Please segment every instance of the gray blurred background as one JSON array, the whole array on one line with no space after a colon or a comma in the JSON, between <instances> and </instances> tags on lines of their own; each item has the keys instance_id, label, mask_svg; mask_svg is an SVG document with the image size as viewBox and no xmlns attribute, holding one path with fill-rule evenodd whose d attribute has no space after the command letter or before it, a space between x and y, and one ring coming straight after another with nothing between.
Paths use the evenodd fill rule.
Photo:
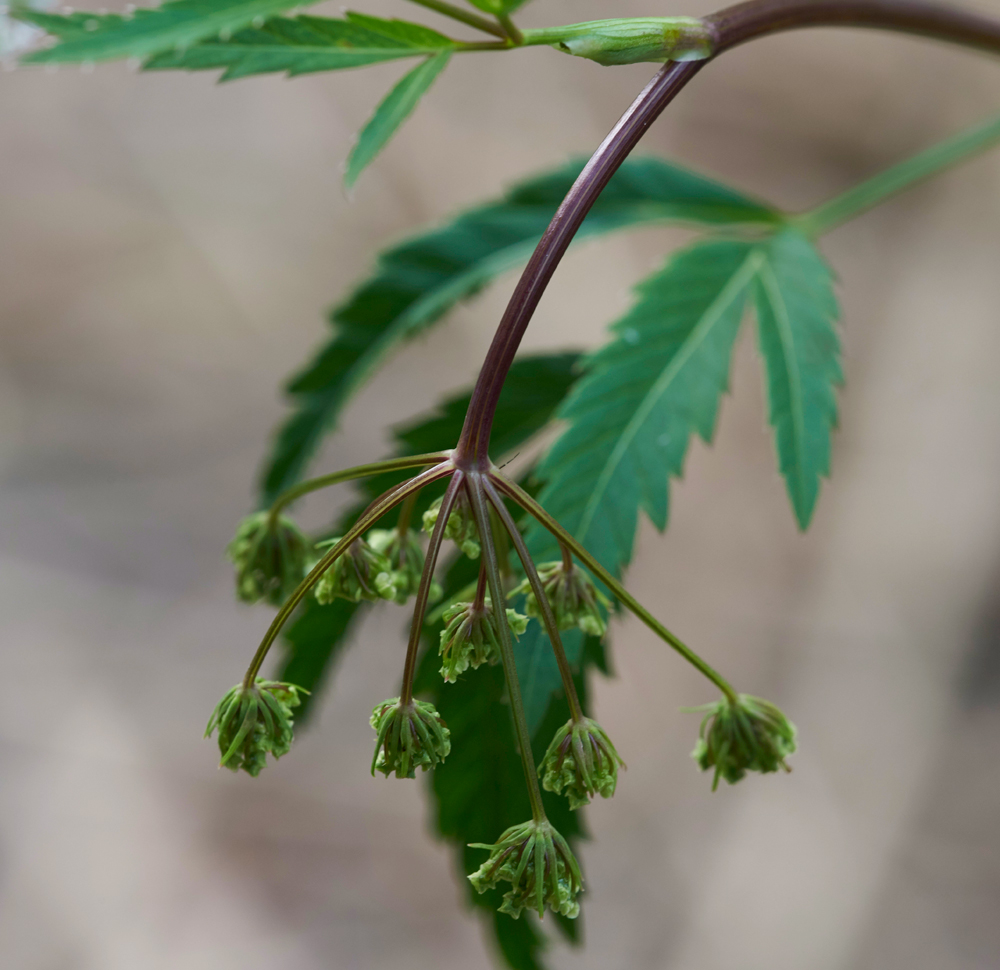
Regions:
<instances>
[{"instance_id":1,"label":"gray blurred background","mask_svg":"<svg viewBox=\"0 0 1000 970\"><path fill-rule=\"evenodd\" d=\"M213 75L136 75L120 64L92 72L20 70L0 75L0 581L4 699L0 711L0 953L17 970L489 968L478 923L464 909L450 852L430 838L421 786L370 778L370 706L396 689L405 612L388 605L346 653L314 728L256 781L219 770L201 728L217 697L238 678L270 614L234 604L223 548L252 499L257 463L284 408L278 386L325 335L324 310L370 267L378 247L597 144L654 69L650 65L608 69L541 49L508 56L458 57L349 199L338 181L354 133L404 68L397 64L294 80L266 77L216 87ZM665 538L644 524L629 586L744 690L779 701L801 730L792 776L755 777L714 794L688 758L698 721L677 708L713 699L705 684L636 622L613 628L616 678L596 684L596 709L630 766L614 799L591 809L585 950L552 949L554 967L686 970L976 970L1000 965L1000 243L1000 153L994 153L886 205L822 240L840 278L847 381L831 479L809 534L798 535L775 467L749 329L743 334L714 447L693 444ZM888 35L834 30L776 37L733 52L701 74L643 144L791 209L804 208L993 111L1000 105L1000 66L982 56ZM315 468L331 469L379 457L389 427L472 380L511 286L511 275L387 365L352 405ZM562 266L525 340L529 348L591 347L629 302L629 288L687 236L649 229L581 246ZM519 17L525 27L608 16L600 0L539 0ZM714 4L617 0L618 14L706 13ZM399 0L357 0L364 11L445 23ZM347 496L338 492L305 504L304 521L324 522Z\"/></svg>"}]
</instances>

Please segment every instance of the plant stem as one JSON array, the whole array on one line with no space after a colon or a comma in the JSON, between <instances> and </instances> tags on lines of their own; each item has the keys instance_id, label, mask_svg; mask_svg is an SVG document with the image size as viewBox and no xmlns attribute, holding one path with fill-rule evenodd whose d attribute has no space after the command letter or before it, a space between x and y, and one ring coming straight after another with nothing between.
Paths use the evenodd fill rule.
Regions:
<instances>
[{"instance_id":1,"label":"plant stem","mask_svg":"<svg viewBox=\"0 0 1000 970\"><path fill-rule=\"evenodd\" d=\"M683 657L717 686L735 704L737 697L736 692L724 678L649 613L585 548L529 495L515 483L494 472L490 476L490 481L500 490L533 516L560 542L572 550L575 554L612 592L621 602Z\"/></svg>"},{"instance_id":2,"label":"plant stem","mask_svg":"<svg viewBox=\"0 0 1000 970\"><path fill-rule=\"evenodd\" d=\"M498 21L513 45L520 46L524 44L524 38L521 32L514 23L508 14L504 13L500 13L496 15Z\"/></svg>"},{"instance_id":3,"label":"plant stem","mask_svg":"<svg viewBox=\"0 0 1000 970\"><path fill-rule=\"evenodd\" d=\"M573 722L580 722L584 717L568 660L563 646L554 614L543 587L535 565L514 520L489 481L486 477L483 481L483 488L512 542L524 569L542 615L542 619L554 653Z\"/></svg>"},{"instance_id":4,"label":"plant stem","mask_svg":"<svg viewBox=\"0 0 1000 970\"><path fill-rule=\"evenodd\" d=\"M504 611L505 600L498 563L489 521L489 516L479 476L470 477L469 495L480 533L483 560L486 569L494 610L499 610L497 627L500 637L501 656L514 724L516 736L526 780L533 818L538 823L545 821L546 817L531 748L531 739L525 716L509 628Z\"/></svg>"},{"instance_id":5,"label":"plant stem","mask_svg":"<svg viewBox=\"0 0 1000 970\"><path fill-rule=\"evenodd\" d=\"M443 497L436 522L431 534L419 585L415 600L404 667L403 680L400 696L400 706L408 706L412 699L413 683L421 634L433 576L449 517L463 485L464 474L460 471L455 471Z\"/></svg>"},{"instance_id":6,"label":"plant stem","mask_svg":"<svg viewBox=\"0 0 1000 970\"><path fill-rule=\"evenodd\" d=\"M399 539L401 549L405 551L413 510L414 510L419 493L415 491L407 497L402 504L397 523L397 532Z\"/></svg>"},{"instance_id":7,"label":"plant stem","mask_svg":"<svg viewBox=\"0 0 1000 970\"><path fill-rule=\"evenodd\" d=\"M256 677L270 648L281 629L299 603L323 574L350 546L357 539L380 518L410 494L453 472L453 466L450 461L445 461L402 484L388 494L376 499L362 514L357 521L341 540L322 557L279 610L255 653L244 678L243 685L248 689L253 686Z\"/></svg>"},{"instance_id":8,"label":"plant stem","mask_svg":"<svg viewBox=\"0 0 1000 970\"><path fill-rule=\"evenodd\" d=\"M506 40L507 36L502 27L486 18L449 3L444 0L412 0L410 1L441 14L464 23L469 26L488 33Z\"/></svg>"},{"instance_id":9,"label":"plant stem","mask_svg":"<svg viewBox=\"0 0 1000 970\"><path fill-rule=\"evenodd\" d=\"M357 466L301 482L281 493L270 507L270 525L274 525L281 510L306 494L343 482L372 476L378 474L435 464L448 459L450 453L444 451L420 455L403 457Z\"/></svg>"},{"instance_id":10,"label":"plant stem","mask_svg":"<svg viewBox=\"0 0 1000 970\"><path fill-rule=\"evenodd\" d=\"M1000 117L996 117L926 150L882 172L814 209L792 220L806 235L819 236L918 182L937 174L972 156L1000 143Z\"/></svg>"}]
</instances>

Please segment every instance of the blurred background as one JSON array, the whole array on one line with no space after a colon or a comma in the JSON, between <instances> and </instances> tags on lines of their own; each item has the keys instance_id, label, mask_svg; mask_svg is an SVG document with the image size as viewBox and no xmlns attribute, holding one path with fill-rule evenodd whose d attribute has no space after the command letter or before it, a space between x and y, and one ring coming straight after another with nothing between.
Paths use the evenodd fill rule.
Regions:
<instances>
[{"instance_id":1,"label":"blurred background","mask_svg":"<svg viewBox=\"0 0 1000 970\"><path fill-rule=\"evenodd\" d=\"M17 970L485 968L492 964L476 920L464 910L451 853L430 837L422 785L370 778L370 706L396 689L405 612L387 605L346 652L312 729L256 781L221 770L201 728L218 697L240 676L270 613L236 605L223 548L252 501L257 464L284 409L278 385L327 333L323 315L389 242L597 145L655 68L607 68L539 49L505 57L458 57L349 199L338 181L354 133L405 67L396 64L293 80L266 76L216 87L214 75L133 74L125 66L0 74L0 617L4 688L0 722L0 953ZM629 587L741 688L778 701L801 730L792 776L753 777L714 794L689 759L698 719L677 709L713 699L704 682L641 626L626 620L612 629L616 677L596 683L596 710L630 766L615 798L591 808L584 949L552 948L553 967L685 970L976 970L1000 965L1000 309L1000 151L890 202L822 240L839 277L847 374L832 472L809 534L798 534L774 463L750 329L743 334L714 447L693 444L665 538L643 525ZM775 37L732 52L702 73L646 137L643 150L675 158L793 210L807 207L998 108L1000 65L974 54L874 32L827 30ZM330 470L381 456L389 427L472 381L514 280L511 275L390 361L354 402L315 467ZM629 288L688 237L680 231L649 229L581 246L563 264L525 340L529 349L591 347L629 302ZM518 17L525 27L608 16L601 0L538 0ZM707 13L712 2L616 0L616 15ZM364 12L444 22L400 0L357 0ZM348 496L342 491L303 505L304 522L324 523Z\"/></svg>"}]
</instances>

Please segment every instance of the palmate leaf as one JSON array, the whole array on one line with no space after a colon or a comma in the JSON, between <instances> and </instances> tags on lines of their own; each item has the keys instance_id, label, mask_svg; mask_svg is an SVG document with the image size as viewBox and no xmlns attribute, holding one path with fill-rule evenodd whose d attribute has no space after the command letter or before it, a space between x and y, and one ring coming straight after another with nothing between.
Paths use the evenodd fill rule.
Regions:
<instances>
[{"instance_id":1,"label":"palmate leaf","mask_svg":"<svg viewBox=\"0 0 1000 970\"><path fill-rule=\"evenodd\" d=\"M376 272L330 315L334 333L312 362L286 387L295 408L278 432L261 480L264 504L298 480L322 439L333 427L347 400L391 351L442 318L452 307L527 258L583 164L574 163L514 187L502 199L459 215L446 225L407 240L382 254ZM708 225L775 224L781 219L777 211L716 182L668 162L649 158L627 160L598 200L578 235L583 238L650 222L682 222Z\"/></svg>"},{"instance_id":2,"label":"palmate leaf","mask_svg":"<svg viewBox=\"0 0 1000 970\"><path fill-rule=\"evenodd\" d=\"M660 531L667 525L669 476L680 474L692 432L710 442L720 398L727 386L731 349L747 304L752 295L758 312L762 348L770 377L771 420L776 429L779 459L800 525L807 524L818 490L819 476L829 472L829 434L837 419L833 387L840 380L839 347L833 323L838 313L829 270L808 239L790 228L762 240L721 240L701 242L673 256L664 268L639 286L637 304L613 327L618 339L589 359L587 375L576 386L558 415L571 424L541 463L538 475L546 483L539 500L607 567L618 574L630 562L639 509L643 509ZM551 555L552 540L536 526L529 534L529 545L538 555Z\"/></svg>"},{"instance_id":3,"label":"palmate leaf","mask_svg":"<svg viewBox=\"0 0 1000 970\"><path fill-rule=\"evenodd\" d=\"M145 70L185 69L189 70L226 69L221 79L225 81L263 73L284 72L291 76L357 67L389 60L440 53L455 48L454 42L440 33L418 24L397 20L386 20L348 12L343 19L302 16L294 18L272 18L259 27L238 31L228 41L214 37L186 49L162 51L146 62Z\"/></svg>"},{"instance_id":4,"label":"palmate leaf","mask_svg":"<svg viewBox=\"0 0 1000 970\"><path fill-rule=\"evenodd\" d=\"M13 16L42 28L59 40L55 46L29 54L24 59L24 63L69 63L94 62L122 58L145 58L159 52L186 48L206 38L232 34L255 22L260 22L292 7L307 5L289 0L171 0L158 8L137 10L131 15L76 13L64 16L41 13L23 5L14 7Z\"/></svg>"},{"instance_id":5,"label":"palmate leaf","mask_svg":"<svg viewBox=\"0 0 1000 970\"><path fill-rule=\"evenodd\" d=\"M414 109L422 96L428 89L447 64L452 52L446 49L428 58L405 75L378 106L373 116L359 134L358 141L350 155L344 180L346 187L350 188L363 170L375 157Z\"/></svg>"},{"instance_id":6,"label":"palmate leaf","mask_svg":"<svg viewBox=\"0 0 1000 970\"><path fill-rule=\"evenodd\" d=\"M839 339L834 326L840 312L833 292L831 271L813 245L800 233L789 229L775 236L767 248L767 257L759 269L754 288L754 300L757 310L759 345L766 364L770 419L774 427L779 463L800 529L807 529L819 493L820 477L830 475L830 435L837 422L835 387L842 382Z\"/></svg>"}]
</instances>

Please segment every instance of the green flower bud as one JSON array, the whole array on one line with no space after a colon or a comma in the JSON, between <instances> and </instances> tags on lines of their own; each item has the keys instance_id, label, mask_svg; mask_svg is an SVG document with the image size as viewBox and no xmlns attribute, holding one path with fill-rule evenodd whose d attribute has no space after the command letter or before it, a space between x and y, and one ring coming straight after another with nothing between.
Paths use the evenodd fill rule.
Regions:
<instances>
[{"instance_id":1,"label":"green flower bud","mask_svg":"<svg viewBox=\"0 0 1000 970\"><path fill-rule=\"evenodd\" d=\"M404 708L397 696L374 707L370 722L378 736L371 768L373 776L376 768L387 777L394 771L397 778L415 778L415 768L419 766L426 770L444 760L451 750L449 729L431 703L415 700Z\"/></svg>"},{"instance_id":2,"label":"green flower bud","mask_svg":"<svg viewBox=\"0 0 1000 970\"><path fill-rule=\"evenodd\" d=\"M582 890L582 876L577 862L565 839L546 821L532 821L511 827L503 833L495 845L471 843L470 847L490 850L490 856L478 871L467 877L479 894L505 880L513 887L504 896L500 911L517 918L525 907L535 909L541 917L547 905L552 912L576 919L580 908L575 896Z\"/></svg>"},{"instance_id":3,"label":"green flower bud","mask_svg":"<svg viewBox=\"0 0 1000 970\"><path fill-rule=\"evenodd\" d=\"M390 564L392 584L395 588L395 601L400 604L405 604L411 595L415 595L418 589L424 565L424 554L418 534L412 530L407 531L405 538L401 536L397 529L387 530L374 529L367 534L366 540L374 551L386 557ZM433 580L428 594L431 601L439 599L442 594L441 586Z\"/></svg>"},{"instance_id":4,"label":"green flower bud","mask_svg":"<svg viewBox=\"0 0 1000 970\"><path fill-rule=\"evenodd\" d=\"M796 729L780 710L770 702L748 695L740 694L735 704L725 697L717 702L688 710L706 713L700 727L700 735L692 756L703 772L714 768L713 792L717 787L720 776L731 784L738 782L747 771L774 772L780 769L791 771L784 759L796 750Z\"/></svg>"},{"instance_id":5,"label":"green flower bud","mask_svg":"<svg viewBox=\"0 0 1000 970\"><path fill-rule=\"evenodd\" d=\"M643 62L654 62L704 60L712 55L712 37L706 25L698 19L687 17L667 18L636 18L595 21L532 32L547 41L551 35L553 47L566 53L591 59L605 66Z\"/></svg>"},{"instance_id":6,"label":"green flower bud","mask_svg":"<svg viewBox=\"0 0 1000 970\"><path fill-rule=\"evenodd\" d=\"M342 598L357 602L363 600L374 601L380 598L394 600L398 594L391 565L387 557L377 552L363 539L359 538L326 570L314 588L314 595L321 604L328 604L336 598ZM317 548L335 546L341 539L334 539L318 544Z\"/></svg>"},{"instance_id":7,"label":"green flower bud","mask_svg":"<svg viewBox=\"0 0 1000 970\"><path fill-rule=\"evenodd\" d=\"M207 725L205 738L217 730L219 747L222 757L219 765L235 771L241 768L255 778L265 765L268 751L276 759L287 753L293 740L292 709L300 704L299 694L309 692L294 685L257 678L255 685L249 689L240 684L232 688L217 705Z\"/></svg>"},{"instance_id":8,"label":"green flower bud","mask_svg":"<svg viewBox=\"0 0 1000 970\"><path fill-rule=\"evenodd\" d=\"M440 672L445 682L455 682L460 674L470 667L474 669L485 663L496 664L500 658L500 632L491 602L488 598L482 608L475 608L473 603L461 602L453 604L444 611L443 618L446 626L440 635L439 653L444 660ZM529 619L512 609L506 609L507 624L516 638L524 633Z\"/></svg>"},{"instance_id":9,"label":"green flower bud","mask_svg":"<svg viewBox=\"0 0 1000 970\"><path fill-rule=\"evenodd\" d=\"M543 786L546 790L558 793L565 789L571 809L577 809L589 803L591 797L598 793L606 799L614 795L619 767L625 767L614 746L602 728L593 719L585 718L579 722L570 720L555 735L538 769L539 775L543 775Z\"/></svg>"},{"instance_id":10,"label":"green flower bud","mask_svg":"<svg viewBox=\"0 0 1000 970\"><path fill-rule=\"evenodd\" d=\"M558 629L565 630L578 626L586 635L602 637L607 629L599 604L608 605L608 599L599 591L587 571L575 563L568 570L561 560L539 565L538 572L541 583L553 611ZM526 578L513 592L527 594L525 609L529 617L540 617L539 605L529 582Z\"/></svg>"},{"instance_id":11,"label":"green flower bud","mask_svg":"<svg viewBox=\"0 0 1000 970\"><path fill-rule=\"evenodd\" d=\"M445 528L445 537L455 542L466 556L472 559L478 558L480 554L480 544L478 530L473 512L466 494L462 491L454 504ZM442 501L439 497L422 516L423 531L430 535L437 521Z\"/></svg>"},{"instance_id":12,"label":"green flower bud","mask_svg":"<svg viewBox=\"0 0 1000 970\"><path fill-rule=\"evenodd\" d=\"M306 575L312 555L312 544L291 519L281 514L272 525L269 511L262 511L251 515L242 520L233 539L227 548L227 558L235 565L237 598L248 603L255 603L262 599L275 606L280 605L294 590Z\"/></svg>"}]
</instances>

